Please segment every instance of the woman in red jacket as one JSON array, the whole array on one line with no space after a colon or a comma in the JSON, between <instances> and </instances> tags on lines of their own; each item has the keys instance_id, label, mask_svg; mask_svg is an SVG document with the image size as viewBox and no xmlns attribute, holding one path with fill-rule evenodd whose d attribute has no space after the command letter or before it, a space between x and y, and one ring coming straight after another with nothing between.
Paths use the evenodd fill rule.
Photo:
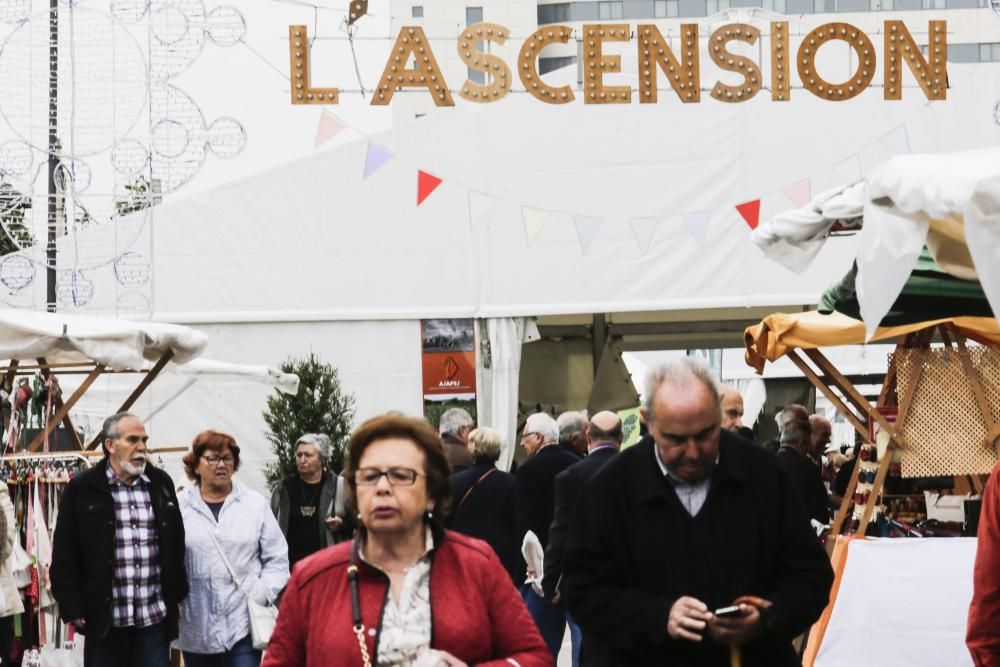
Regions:
<instances>
[{"instance_id":1,"label":"woman in red jacket","mask_svg":"<svg viewBox=\"0 0 1000 667\"><path fill-rule=\"evenodd\" d=\"M438 433L425 421L393 413L367 420L351 437L345 475L355 499L360 527L356 539L320 551L296 565L281 604L279 617L262 667L358 665L433 667L490 664L529 667L552 665L552 658L498 557L487 543L441 529L439 521L450 500L449 468Z\"/></svg>"}]
</instances>

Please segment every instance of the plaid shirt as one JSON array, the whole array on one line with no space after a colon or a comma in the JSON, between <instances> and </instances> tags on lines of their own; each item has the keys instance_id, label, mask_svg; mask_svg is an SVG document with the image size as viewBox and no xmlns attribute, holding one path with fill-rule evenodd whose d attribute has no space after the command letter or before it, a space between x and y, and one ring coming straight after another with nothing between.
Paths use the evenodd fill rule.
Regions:
<instances>
[{"instance_id":1,"label":"plaid shirt","mask_svg":"<svg viewBox=\"0 0 1000 667\"><path fill-rule=\"evenodd\" d=\"M165 621L167 611L160 584L158 535L149 490L150 480L144 473L129 487L115 475L112 467L107 465L107 477L114 503L116 525L114 575L112 595L112 627L146 627Z\"/></svg>"}]
</instances>

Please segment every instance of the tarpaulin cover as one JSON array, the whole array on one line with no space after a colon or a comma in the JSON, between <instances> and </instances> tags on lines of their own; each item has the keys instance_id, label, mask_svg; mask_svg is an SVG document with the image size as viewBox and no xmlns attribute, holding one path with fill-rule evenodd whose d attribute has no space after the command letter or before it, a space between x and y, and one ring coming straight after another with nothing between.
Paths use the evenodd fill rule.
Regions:
<instances>
[{"instance_id":1,"label":"tarpaulin cover","mask_svg":"<svg viewBox=\"0 0 1000 667\"><path fill-rule=\"evenodd\" d=\"M795 348L812 349L831 346L864 344L866 336L864 323L838 313L823 315L815 310L797 314L777 313L769 316L756 325L747 328L745 332L746 362L761 374L767 361L774 361ZM940 319L905 325L878 328L870 340L874 341L891 339L944 323L952 323L966 335L1000 345L1000 326L994 317L957 317Z\"/></svg>"}]
</instances>

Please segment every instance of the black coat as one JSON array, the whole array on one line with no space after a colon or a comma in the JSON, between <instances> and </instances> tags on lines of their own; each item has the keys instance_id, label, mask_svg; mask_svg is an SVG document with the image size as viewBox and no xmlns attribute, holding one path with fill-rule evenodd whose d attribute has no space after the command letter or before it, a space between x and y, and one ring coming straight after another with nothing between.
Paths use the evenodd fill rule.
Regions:
<instances>
[{"instance_id":1,"label":"black coat","mask_svg":"<svg viewBox=\"0 0 1000 667\"><path fill-rule=\"evenodd\" d=\"M802 499L809 517L825 524L830 521L828 496L819 467L797 451L787 446L782 446L776 454L779 462L788 474Z\"/></svg>"},{"instance_id":2,"label":"black coat","mask_svg":"<svg viewBox=\"0 0 1000 667\"><path fill-rule=\"evenodd\" d=\"M74 477L65 490L59 506L59 517L55 528L50 576L53 594L59 605L61 618L67 622L80 618L86 619L85 634L89 637L104 637L110 629L112 617L112 587L114 572L116 525L114 503L106 475L108 463L107 457L91 469ZM185 537L183 523L173 482L168 474L148 464L144 472L151 481L149 491L157 524L161 589L166 606L169 639L177 638L178 605L188 594L188 582L185 566Z\"/></svg>"},{"instance_id":3,"label":"black coat","mask_svg":"<svg viewBox=\"0 0 1000 667\"><path fill-rule=\"evenodd\" d=\"M528 530L533 531L538 538L543 548L548 544L548 533L554 511L554 481L557 474L581 460L579 456L561 446L553 444L543 447L522 463L517 472L518 534L522 540Z\"/></svg>"},{"instance_id":4,"label":"black coat","mask_svg":"<svg viewBox=\"0 0 1000 667\"><path fill-rule=\"evenodd\" d=\"M771 453L752 447L724 431L720 434L720 453L706 501L695 518L688 514L655 460L652 440L648 437L621 453L592 479L574 514L566 551L563 590L570 612L583 631L583 663L591 665L668 665L675 667L729 665L729 648L706 637L699 643L668 638L667 623L672 604L681 596L694 596L712 609L728 605L741 595L757 595L774 603L762 636L742 647L743 667L784 667L799 664L790 642L817 619L827 603L833 577L831 566L810 525L798 493Z\"/></svg>"},{"instance_id":5,"label":"black coat","mask_svg":"<svg viewBox=\"0 0 1000 667\"><path fill-rule=\"evenodd\" d=\"M563 570L563 560L566 539L574 509L578 499L585 486L595 474L619 452L616 448L609 447L599 449L555 476L554 490L555 500L553 519L549 529L548 542L545 551L543 588L547 599L552 599L559 588Z\"/></svg>"},{"instance_id":6,"label":"black coat","mask_svg":"<svg viewBox=\"0 0 1000 667\"><path fill-rule=\"evenodd\" d=\"M516 586L524 584L526 568L521 552L521 539L517 532L516 481L514 475L495 469L493 462L476 462L473 466L452 476L452 512L448 526L457 532L486 541L493 548ZM462 504L462 499L478 479L491 469L495 471L477 484Z\"/></svg>"}]
</instances>

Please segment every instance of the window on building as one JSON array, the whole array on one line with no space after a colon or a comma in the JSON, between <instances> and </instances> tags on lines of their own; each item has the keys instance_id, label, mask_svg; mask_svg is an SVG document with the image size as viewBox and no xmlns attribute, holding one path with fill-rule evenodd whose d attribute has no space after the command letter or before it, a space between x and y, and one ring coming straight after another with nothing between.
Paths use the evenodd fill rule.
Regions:
<instances>
[{"instance_id":1,"label":"window on building","mask_svg":"<svg viewBox=\"0 0 1000 667\"><path fill-rule=\"evenodd\" d=\"M679 0L654 0L654 18L673 18L679 16Z\"/></svg>"},{"instance_id":2,"label":"window on building","mask_svg":"<svg viewBox=\"0 0 1000 667\"><path fill-rule=\"evenodd\" d=\"M922 9L929 10L941 10L946 9L946 0L921 0L921 5Z\"/></svg>"},{"instance_id":3,"label":"window on building","mask_svg":"<svg viewBox=\"0 0 1000 667\"><path fill-rule=\"evenodd\" d=\"M483 22L483 8L480 6L468 6L465 11L466 17L466 25L472 25ZM468 67L468 80L474 83L481 84L486 84L486 76L485 72ZM475 51L483 52L484 43L481 41L475 44Z\"/></svg>"},{"instance_id":4,"label":"window on building","mask_svg":"<svg viewBox=\"0 0 1000 667\"><path fill-rule=\"evenodd\" d=\"M561 23L571 21L571 3L567 2L563 3L538 5L538 21L539 25L554 23Z\"/></svg>"},{"instance_id":5,"label":"window on building","mask_svg":"<svg viewBox=\"0 0 1000 667\"><path fill-rule=\"evenodd\" d=\"M890 11L894 9L894 0L869 0L869 7L871 11Z\"/></svg>"},{"instance_id":6,"label":"window on building","mask_svg":"<svg viewBox=\"0 0 1000 667\"><path fill-rule=\"evenodd\" d=\"M711 15L730 8L730 0L706 0L706 15Z\"/></svg>"},{"instance_id":7,"label":"window on building","mask_svg":"<svg viewBox=\"0 0 1000 667\"><path fill-rule=\"evenodd\" d=\"M765 9L778 13L784 14L786 11L786 0L763 0L762 7Z\"/></svg>"},{"instance_id":8,"label":"window on building","mask_svg":"<svg viewBox=\"0 0 1000 667\"><path fill-rule=\"evenodd\" d=\"M561 57L539 58L538 65L539 74L544 74L574 64L577 60L576 56L568 56L566 57Z\"/></svg>"},{"instance_id":9,"label":"window on building","mask_svg":"<svg viewBox=\"0 0 1000 667\"><path fill-rule=\"evenodd\" d=\"M414 5L411 10L411 14L412 18L423 18L424 14L424 10L423 6Z\"/></svg>"},{"instance_id":10,"label":"window on building","mask_svg":"<svg viewBox=\"0 0 1000 667\"><path fill-rule=\"evenodd\" d=\"M603 0L598 2L598 7L599 19L604 20L614 20L623 18L623 0L611 0L605 1Z\"/></svg>"}]
</instances>

